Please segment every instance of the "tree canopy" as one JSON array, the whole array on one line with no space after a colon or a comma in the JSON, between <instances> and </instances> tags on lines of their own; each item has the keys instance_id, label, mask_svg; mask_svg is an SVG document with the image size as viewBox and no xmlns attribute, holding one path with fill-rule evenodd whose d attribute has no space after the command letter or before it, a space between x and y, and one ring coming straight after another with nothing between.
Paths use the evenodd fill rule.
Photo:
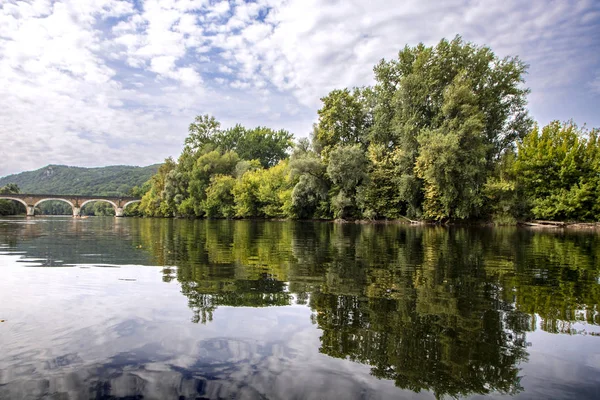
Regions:
<instances>
[{"instance_id":1,"label":"tree canopy","mask_svg":"<svg viewBox=\"0 0 600 400\"><path fill-rule=\"evenodd\" d=\"M291 218L394 219L405 217L439 222L452 221L489 220L504 223L526 218L599 220L599 165L597 130L578 129L574 123L553 122L541 129L535 125L526 108L529 90L523 83L528 66L517 57L499 57L488 47L466 42L458 36L451 40L442 39L436 46L405 46L394 59L381 61L374 66L374 86L336 89L325 95L310 137L293 142L290 132L262 127L250 129L238 124L225 130L213 116L200 115L190 125L183 152L177 161L170 160L152 181L141 208L146 215L228 218Z\"/></svg>"}]
</instances>

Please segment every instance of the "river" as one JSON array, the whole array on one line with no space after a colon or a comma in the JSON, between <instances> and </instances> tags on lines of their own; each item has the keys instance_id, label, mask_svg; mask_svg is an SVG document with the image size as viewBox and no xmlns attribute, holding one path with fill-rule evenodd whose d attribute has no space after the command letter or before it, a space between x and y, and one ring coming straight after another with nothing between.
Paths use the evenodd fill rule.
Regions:
<instances>
[{"instance_id":1,"label":"river","mask_svg":"<svg viewBox=\"0 0 600 400\"><path fill-rule=\"evenodd\" d=\"M513 228L462 228L320 223L316 222L206 221L91 217L87 219L42 216L28 219L16 217L0 220L0 399L335 399L530 398L599 399L600 395L600 235L588 232L537 231Z\"/></svg>"}]
</instances>

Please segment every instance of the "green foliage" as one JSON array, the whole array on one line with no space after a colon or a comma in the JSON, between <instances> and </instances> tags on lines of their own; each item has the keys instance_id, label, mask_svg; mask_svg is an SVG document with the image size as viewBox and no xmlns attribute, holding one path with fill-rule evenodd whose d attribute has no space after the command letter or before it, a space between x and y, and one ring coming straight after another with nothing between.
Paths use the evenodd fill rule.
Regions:
<instances>
[{"instance_id":1,"label":"green foliage","mask_svg":"<svg viewBox=\"0 0 600 400\"><path fill-rule=\"evenodd\" d=\"M114 216L115 212L114 208L110 203L99 201L93 202L87 204L81 209L80 214L81 215L109 216ZM68 214L72 213L71 207L69 205ZM132 206L128 206L127 209L127 210Z\"/></svg>"},{"instance_id":2,"label":"green foliage","mask_svg":"<svg viewBox=\"0 0 600 400\"><path fill-rule=\"evenodd\" d=\"M258 195L260 184L261 174L261 170L252 170L243 174L236 182L233 189L233 193L235 201L235 215L238 217L260 217L264 216L260 210L261 206L259 202Z\"/></svg>"},{"instance_id":3,"label":"green foliage","mask_svg":"<svg viewBox=\"0 0 600 400\"><path fill-rule=\"evenodd\" d=\"M290 160L289 166L290 170L290 177L295 184L291 194L291 209L288 216L295 218L330 218L328 193L330 185L329 179L326 173L326 168L318 154L312 151L308 140L299 141Z\"/></svg>"},{"instance_id":4,"label":"green foliage","mask_svg":"<svg viewBox=\"0 0 600 400\"><path fill-rule=\"evenodd\" d=\"M159 168L156 174L150 179L150 189L142 198L140 209L145 215L152 216L161 216L165 217L172 216L174 211L173 207L165 200L165 192L166 178L167 174L174 170L177 164L170 158L167 158L163 164Z\"/></svg>"},{"instance_id":5,"label":"green foliage","mask_svg":"<svg viewBox=\"0 0 600 400\"><path fill-rule=\"evenodd\" d=\"M203 115L196 118L189 128L189 135L185 141L185 147L177 162L170 160L169 166L159 172L153 181L140 209L147 216L176 216L222 218L241 217L283 217L291 213L291 188L284 187L280 181L281 169L287 170L287 165L280 162L288 158L288 151L292 145L292 134L283 130L278 131L263 127L248 129L239 124L227 130L222 130L218 121L213 116ZM262 178L269 180L261 183Z\"/></svg>"},{"instance_id":6,"label":"green foliage","mask_svg":"<svg viewBox=\"0 0 600 400\"><path fill-rule=\"evenodd\" d=\"M398 188L401 184L397 174L399 163L399 149L391 151L387 149L384 145L372 143L369 147L367 155L369 160L368 182L362 188L357 199L364 216L369 219L386 218L390 218L394 219L400 217L406 212L406 208L399 197Z\"/></svg>"},{"instance_id":7,"label":"green foliage","mask_svg":"<svg viewBox=\"0 0 600 400\"><path fill-rule=\"evenodd\" d=\"M469 82L462 75L458 75L455 81L445 90L442 109L443 122L439 128L431 130L423 130L417 138L420 149L419 155L416 160L415 169L418 178L423 179L425 198L423 205L425 217L432 220L455 219L465 219L479 215L483 200L482 188L486 178L485 167L486 149L483 136L483 115L478 108L475 94L471 91Z\"/></svg>"},{"instance_id":8,"label":"green foliage","mask_svg":"<svg viewBox=\"0 0 600 400\"><path fill-rule=\"evenodd\" d=\"M212 176L219 175L231 175L234 173L236 166L240 160L238 155L234 152L230 151L223 153L219 150L212 150L200 155L195 162L192 170L189 175L190 179L189 184L189 198L193 207L193 213L190 213L189 204L179 208L179 213L183 215L194 216L203 216L204 212L203 203L206 198L206 191L209 186ZM210 150L209 146L204 150Z\"/></svg>"},{"instance_id":9,"label":"green foliage","mask_svg":"<svg viewBox=\"0 0 600 400\"><path fill-rule=\"evenodd\" d=\"M226 175L214 175L211 179L210 184L206 191L206 198L203 204L204 211L207 217L212 218L231 218L235 215L233 189L236 181L233 177Z\"/></svg>"},{"instance_id":10,"label":"green foliage","mask_svg":"<svg viewBox=\"0 0 600 400\"><path fill-rule=\"evenodd\" d=\"M528 218L528 210L527 203L524 199L523 190L517 185L514 170L514 164L516 157L516 153L512 150L504 153L496 166L496 171L487 180L483 188L483 192L485 197L485 208L495 225L516 225L517 219Z\"/></svg>"},{"instance_id":11,"label":"green foliage","mask_svg":"<svg viewBox=\"0 0 600 400\"><path fill-rule=\"evenodd\" d=\"M236 216L241 217L256 217L279 218L288 216L292 208L292 187L287 162L284 161L269 169L259 169L246 172L236 183L233 189L235 204Z\"/></svg>"},{"instance_id":12,"label":"green foliage","mask_svg":"<svg viewBox=\"0 0 600 400\"><path fill-rule=\"evenodd\" d=\"M215 142L218 147L224 150L235 151L243 160L258 160L265 169L276 165L279 161L288 158L287 152L292 146L292 134L284 130L276 131L266 127L257 127L253 129L247 129L238 124L235 127L224 131L219 134Z\"/></svg>"},{"instance_id":13,"label":"green foliage","mask_svg":"<svg viewBox=\"0 0 600 400\"><path fill-rule=\"evenodd\" d=\"M397 182L395 193L389 193L387 198L392 205L399 199L404 202L408 215L419 216L423 207L427 207L426 217L436 219L448 217L461 219L477 216L481 207L480 185L472 187L461 205L454 200L463 193L455 193L456 187L452 176L439 180L444 172L459 171L466 165L480 169L478 173L469 170L469 178L478 182L490 174L497 158L506 150L514 146L515 141L526 134L531 123L525 108L528 90L521 87L526 67L518 58L499 59L488 47L478 47L457 37L453 41L442 40L434 47L427 47L422 44L412 47L406 46L399 54L397 60L381 61L375 68L375 102L371 141L397 152L395 173ZM478 136L479 143L471 160L465 160L462 154L452 158L446 153L468 149L461 141L466 136ZM434 151L443 151L446 165L432 164ZM420 153L428 153L420 160L421 172L415 170ZM481 166L478 160L483 148L485 164ZM437 136L445 138L437 144ZM425 174L429 182L424 186ZM438 196L446 197L438 201ZM460 111L463 106L469 109Z\"/></svg>"},{"instance_id":14,"label":"green foliage","mask_svg":"<svg viewBox=\"0 0 600 400\"><path fill-rule=\"evenodd\" d=\"M213 116L207 115L202 115L200 116L196 116L194 122L190 124L188 131L189 133L185 140L185 150L192 152L198 150L207 144L214 143L214 139L220 133L220 124Z\"/></svg>"},{"instance_id":15,"label":"green foliage","mask_svg":"<svg viewBox=\"0 0 600 400\"><path fill-rule=\"evenodd\" d=\"M186 151L192 153L201 149L206 145L210 145L225 152L229 151L237 153L243 160L259 160L262 166L266 168L276 165L281 160L287 158L287 152L292 146L292 134L284 130L275 130L265 127L257 127L253 129L248 129L239 124L227 130L220 130L220 124L214 117L206 115L196 117L195 122L189 126L189 136L185 139Z\"/></svg>"},{"instance_id":16,"label":"green foliage","mask_svg":"<svg viewBox=\"0 0 600 400\"><path fill-rule=\"evenodd\" d=\"M514 141L528 133L531 122L525 107L528 90L522 87L523 79L527 66L516 57L500 59L487 46L479 47L471 43L466 43L458 36L451 41L442 40L434 47L426 47L421 44L413 48L405 47L399 54L397 61L391 61L389 67L395 70L392 76L398 82L399 88L394 94L395 114L393 118L397 138L402 139L402 134L409 135L413 128L406 122L413 122L420 128L436 129L443 124L443 108L447 89L461 75L469 79L465 82L476 95L474 99L477 107L483 115L483 134L487 149L486 158L490 162L505 149L513 146Z\"/></svg>"},{"instance_id":17,"label":"green foliage","mask_svg":"<svg viewBox=\"0 0 600 400\"><path fill-rule=\"evenodd\" d=\"M72 215L72 209L71 205L63 201L57 200L52 200L50 201L46 201L40 204L36 208L35 213L38 215Z\"/></svg>"},{"instance_id":18,"label":"green foliage","mask_svg":"<svg viewBox=\"0 0 600 400\"><path fill-rule=\"evenodd\" d=\"M277 165L269 169L264 170L260 170L260 184L258 190L258 199L261 205L261 210L267 218L282 218L290 215L292 207L292 188L287 161L282 161Z\"/></svg>"},{"instance_id":19,"label":"green foliage","mask_svg":"<svg viewBox=\"0 0 600 400\"><path fill-rule=\"evenodd\" d=\"M261 163L257 160L242 160L236 164L235 168L234 175L236 178L240 178L245 173L249 171L256 170L261 168Z\"/></svg>"},{"instance_id":20,"label":"green foliage","mask_svg":"<svg viewBox=\"0 0 600 400\"><path fill-rule=\"evenodd\" d=\"M328 190L323 181L312 175L306 174L301 176L291 192L291 209L288 216L296 218L329 218Z\"/></svg>"},{"instance_id":21,"label":"green foliage","mask_svg":"<svg viewBox=\"0 0 600 400\"><path fill-rule=\"evenodd\" d=\"M518 146L518 155L514 165L514 175L531 205L531 210L535 218L543 219L595 221L600 220L600 147L597 130L588 131L577 127L573 122L561 123L555 120L540 130L537 126Z\"/></svg>"},{"instance_id":22,"label":"green foliage","mask_svg":"<svg viewBox=\"0 0 600 400\"><path fill-rule=\"evenodd\" d=\"M327 173L332 181L339 189L349 193L354 192L359 185L367 178L366 172L367 160L365 153L359 146L338 146L331 153L327 169Z\"/></svg>"},{"instance_id":23,"label":"green foliage","mask_svg":"<svg viewBox=\"0 0 600 400\"><path fill-rule=\"evenodd\" d=\"M421 44L401 50L396 60L382 61L374 67L376 85L372 88L334 90L322 99L323 103L314 133L314 144L326 163L336 147L358 144L369 152L368 178L361 187L341 188L337 183L330 197L336 215L360 216L353 208L360 208L362 215L371 218L396 218L402 215L433 220L474 218L485 215L483 185L494 174L496 165L503 153L511 149L530 130L531 122L525 107L528 90L522 86L526 67L517 57L500 59L488 48L466 43L458 36L451 41L443 40L431 48Z\"/></svg>"},{"instance_id":24,"label":"green foliage","mask_svg":"<svg viewBox=\"0 0 600 400\"><path fill-rule=\"evenodd\" d=\"M10 200L6 200L0 199L0 215L12 215L21 214L26 212L24 205L22 203ZM9 183L4 186L0 187L0 195L5 195L16 194L20 193L20 189L18 185L14 183Z\"/></svg>"},{"instance_id":25,"label":"green foliage","mask_svg":"<svg viewBox=\"0 0 600 400\"><path fill-rule=\"evenodd\" d=\"M333 91L321 99L323 106L318 112L319 116L319 122L316 131L316 139L326 155L336 146L339 145L366 144L368 134L371 123L371 114L368 109L368 103L367 99L370 99L371 92L370 88L360 89L356 88L352 91L346 89Z\"/></svg>"},{"instance_id":26,"label":"green foliage","mask_svg":"<svg viewBox=\"0 0 600 400\"><path fill-rule=\"evenodd\" d=\"M357 145L352 146L340 146L336 147L331 151L327 168L327 173L333 184L337 194L332 201L332 205L336 218L342 218L359 216L356 207L356 196L358 187L367 180L367 167L368 161L364 151L361 147Z\"/></svg>"},{"instance_id":27,"label":"green foliage","mask_svg":"<svg viewBox=\"0 0 600 400\"><path fill-rule=\"evenodd\" d=\"M18 194L20 193L20 189L18 185L14 183L9 183L0 188L0 194Z\"/></svg>"}]
</instances>

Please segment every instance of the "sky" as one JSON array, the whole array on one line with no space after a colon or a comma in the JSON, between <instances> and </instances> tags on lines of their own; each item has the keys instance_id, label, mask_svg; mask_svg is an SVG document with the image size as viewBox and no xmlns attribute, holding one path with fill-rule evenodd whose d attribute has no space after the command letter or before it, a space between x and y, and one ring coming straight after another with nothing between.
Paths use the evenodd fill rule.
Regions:
<instances>
[{"instance_id":1,"label":"sky","mask_svg":"<svg viewBox=\"0 0 600 400\"><path fill-rule=\"evenodd\" d=\"M532 116L541 125L553 120L574 120L577 124L600 128L600 0L530 0L453 0L437 1L415 0L255 0L32 0L28 1L0 0L0 176L54 164L78 166L149 165L180 154L189 125L197 114L213 114L226 128L235 124L287 129L297 137L307 136L316 120L321 98L333 89L374 84L372 68L381 58L392 59L407 44L413 46L421 42L430 45L459 34L467 41L489 46L500 57L517 55L530 66L525 83L530 88L529 107Z\"/></svg>"}]
</instances>

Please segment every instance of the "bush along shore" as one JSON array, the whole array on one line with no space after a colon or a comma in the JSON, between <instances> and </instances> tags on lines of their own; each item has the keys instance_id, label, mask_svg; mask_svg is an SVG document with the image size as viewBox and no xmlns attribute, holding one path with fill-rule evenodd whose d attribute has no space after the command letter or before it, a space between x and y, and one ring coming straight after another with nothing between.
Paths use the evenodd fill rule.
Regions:
<instances>
[{"instance_id":1,"label":"bush along shore","mask_svg":"<svg viewBox=\"0 0 600 400\"><path fill-rule=\"evenodd\" d=\"M261 127L251 129L238 125L224 130L213 116L199 115L190 126L183 151L177 160L167 159L150 181L136 191L144 196L136 212L146 216L162 217L363 220L394 220L407 222L458 223L481 222L508 225L521 221L544 220L552 223L531 223L537 226L571 226L552 224L557 221L595 222L600 220L600 153L597 130L577 126L574 121L552 122L540 128L527 111L526 64L517 57L498 58L490 48L466 42L458 37L428 47L422 44L403 48L395 59L380 61L374 68L375 86L334 90L323 98L318 118L309 137L294 141L290 132Z\"/></svg>"}]
</instances>

